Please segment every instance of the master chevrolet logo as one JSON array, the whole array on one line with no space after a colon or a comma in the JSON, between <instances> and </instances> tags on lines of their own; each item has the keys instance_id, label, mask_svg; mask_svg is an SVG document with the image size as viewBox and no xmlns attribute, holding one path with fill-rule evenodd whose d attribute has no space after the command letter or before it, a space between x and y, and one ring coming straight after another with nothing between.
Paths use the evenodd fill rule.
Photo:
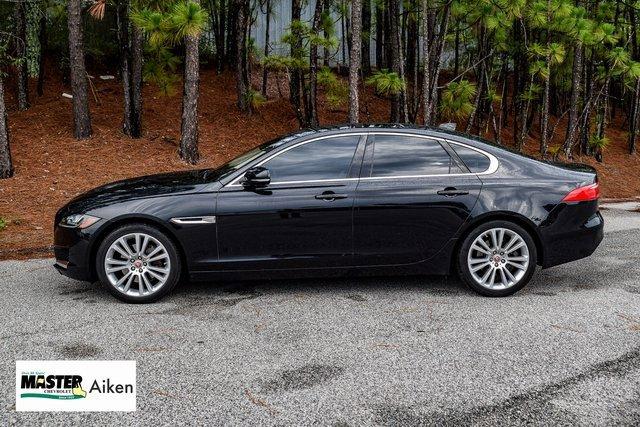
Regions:
<instances>
[{"instance_id":1,"label":"master chevrolet logo","mask_svg":"<svg viewBox=\"0 0 640 427\"><path fill-rule=\"evenodd\" d=\"M67 374L59 375L40 373L35 374L23 374L21 378L21 390L35 390L21 393L19 397L26 398L70 399L77 399L86 398L87 393L82 389L82 377L78 375Z\"/></svg>"}]
</instances>

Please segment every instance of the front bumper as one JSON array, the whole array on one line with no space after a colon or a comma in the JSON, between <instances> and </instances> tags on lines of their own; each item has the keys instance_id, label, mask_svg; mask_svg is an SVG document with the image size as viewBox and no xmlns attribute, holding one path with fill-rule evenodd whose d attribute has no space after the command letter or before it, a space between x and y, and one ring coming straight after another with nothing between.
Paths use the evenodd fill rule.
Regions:
<instances>
[{"instance_id":1,"label":"front bumper","mask_svg":"<svg viewBox=\"0 0 640 427\"><path fill-rule=\"evenodd\" d=\"M556 227L557 232L549 236L544 245L544 258L541 267L546 268L588 257L595 251L603 239L604 235L604 221L601 215L598 211L590 216L586 221L579 221L576 224L576 219L580 217L576 212L570 212L573 210L569 209L563 214L564 218Z\"/></svg>"},{"instance_id":2,"label":"front bumper","mask_svg":"<svg viewBox=\"0 0 640 427\"><path fill-rule=\"evenodd\" d=\"M54 266L61 274L74 279L84 281L93 281L95 277L90 264L90 235L84 230L56 225L54 231L54 249L55 261Z\"/></svg>"}]
</instances>

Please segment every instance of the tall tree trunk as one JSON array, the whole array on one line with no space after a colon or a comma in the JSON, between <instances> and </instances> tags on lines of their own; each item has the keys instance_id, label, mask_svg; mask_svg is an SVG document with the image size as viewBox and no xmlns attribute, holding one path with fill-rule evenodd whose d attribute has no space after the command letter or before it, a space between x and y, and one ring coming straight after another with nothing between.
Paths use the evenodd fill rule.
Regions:
<instances>
[{"instance_id":1,"label":"tall tree trunk","mask_svg":"<svg viewBox=\"0 0 640 427\"><path fill-rule=\"evenodd\" d=\"M485 62L486 32L486 27L481 23L478 38L477 61L477 65L475 70L477 85L477 91L473 108L469 116L465 130L466 133L470 133L473 126L476 121L480 122L482 118L482 112L481 103L485 96L486 89L488 89L485 84ZM479 129L478 133L481 133L481 125L479 124Z\"/></svg>"},{"instance_id":2,"label":"tall tree trunk","mask_svg":"<svg viewBox=\"0 0 640 427\"><path fill-rule=\"evenodd\" d=\"M323 66L327 66L327 68L330 64L329 62L330 54L330 49L326 47L323 47ZM323 15L329 15L330 17L331 12L331 8L332 0L325 0L323 3ZM329 38L329 34L326 27L323 31L324 38Z\"/></svg>"},{"instance_id":3,"label":"tall tree trunk","mask_svg":"<svg viewBox=\"0 0 640 427\"><path fill-rule=\"evenodd\" d=\"M264 55L266 59L270 52L270 45L269 47L270 39L270 28L271 6L271 0L266 0L266 17L265 40ZM262 94L266 99L267 97L268 72L267 67L263 66L262 87Z\"/></svg>"},{"instance_id":4,"label":"tall tree trunk","mask_svg":"<svg viewBox=\"0 0 640 427\"><path fill-rule=\"evenodd\" d=\"M301 127L306 127L306 116L302 111L301 97L302 75L301 70L295 66L291 71L290 84L290 102L294 109L297 118ZM298 30L292 33L295 39L291 46L291 56L294 58L299 58L302 45L301 35ZM291 0L291 22L300 20L301 16L302 0Z\"/></svg>"},{"instance_id":5,"label":"tall tree trunk","mask_svg":"<svg viewBox=\"0 0 640 427\"><path fill-rule=\"evenodd\" d=\"M131 74L129 61L130 57L129 24L129 0L122 0L117 2L116 10L117 32L120 54L120 63L123 92L123 107L124 107L122 127L125 134L131 136L131 82L130 78Z\"/></svg>"},{"instance_id":6,"label":"tall tree trunk","mask_svg":"<svg viewBox=\"0 0 640 427\"><path fill-rule=\"evenodd\" d=\"M226 49L225 39L227 18L226 13L226 4L225 0L210 0L211 15L216 49L216 71L219 75L224 69L226 58Z\"/></svg>"},{"instance_id":7,"label":"tall tree trunk","mask_svg":"<svg viewBox=\"0 0 640 427\"><path fill-rule=\"evenodd\" d=\"M391 4L392 0L382 0L383 5L383 29L384 51L383 53L384 57L384 68L388 69L392 69L393 67L392 63L393 59L393 44L391 17L392 15L390 11L391 9Z\"/></svg>"},{"instance_id":8,"label":"tall tree trunk","mask_svg":"<svg viewBox=\"0 0 640 427\"><path fill-rule=\"evenodd\" d=\"M340 43L342 54L342 60L339 67L340 73L343 69L343 67L347 60L347 39L346 35L348 31L347 24L345 23L346 19L344 15L342 15L340 20L341 22L341 39ZM343 6L345 6L344 0L340 0Z\"/></svg>"},{"instance_id":9,"label":"tall tree trunk","mask_svg":"<svg viewBox=\"0 0 640 427\"><path fill-rule=\"evenodd\" d=\"M87 74L85 68L81 12L82 4L82 0L68 0L68 7L69 52L70 58L70 77L73 100L74 134L76 139L82 139L87 138L92 134L91 121L88 100L88 89Z\"/></svg>"},{"instance_id":10,"label":"tall tree trunk","mask_svg":"<svg viewBox=\"0 0 640 427\"><path fill-rule=\"evenodd\" d=\"M42 13L39 22L39 31L38 35L40 47L39 52L39 64L38 71L37 88L37 92L38 96L42 96L44 92L45 66L45 56L47 47L46 20L47 22L46 14Z\"/></svg>"},{"instance_id":11,"label":"tall tree trunk","mask_svg":"<svg viewBox=\"0 0 640 427\"><path fill-rule=\"evenodd\" d=\"M543 158L545 157L547 152L549 143L548 138L549 138L548 131L549 118L550 96L551 69L550 41L551 42L550 30L547 29L546 34L546 48L547 52L545 60L548 71L547 76L544 82L544 87L542 103L541 124L541 135L540 153ZM551 22L552 17L551 0L547 0L547 21Z\"/></svg>"},{"instance_id":12,"label":"tall tree trunk","mask_svg":"<svg viewBox=\"0 0 640 427\"><path fill-rule=\"evenodd\" d=\"M631 100L631 109L629 117L628 149L630 154L636 154L636 140L640 118L640 78L636 79L634 91ZM631 25L630 32L630 36L632 48L632 58L637 62L640 58L640 48L637 36L637 23L635 11L635 7L633 5L629 7L629 17Z\"/></svg>"},{"instance_id":13,"label":"tall tree trunk","mask_svg":"<svg viewBox=\"0 0 640 427\"><path fill-rule=\"evenodd\" d=\"M423 81L423 110L425 125L432 125L438 100L438 84L442 61L442 55L443 51L450 18L451 2L449 1L444 6L437 35L433 39L430 44L426 43L429 46L423 46L424 75L428 77L428 81ZM431 11L423 16L423 32L427 35L423 43L427 41L432 33L431 27L436 18L436 13ZM431 0L425 0L422 8L429 11L432 6Z\"/></svg>"},{"instance_id":14,"label":"tall tree trunk","mask_svg":"<svg viewBox=\"0 0 640 427\"><path fill-rule=\"evenodd\" d=\"M420 58L419 45L419 14L418 10L419 4L419 0L412 0L409 5L409 9L405 10L406 32L406 60L407 66L406 68L407 80L411 79L411 85L410 89L407 93L407 109L408 121L412 123L416 121L420 102L418 75L418 71Z\"/></svg>"},{"instance_id":15,"label":"tall tree trunk","mask_svg":"<svg viewBox=\"0 0 640 427\"><path fill-rule=\"evenodd\" d=\"M576 43L574 50L572 72L572 84L570 96L569 114L566 137L563 146L564 156L569 157L577 136L578 132L580 108L579 102L581 90L582 65L583 55L583 48L580 43Z\"/></svg>"},{"instance_id":16,"label":"tall tree trunk","mask_svg":"<svg viewBox=\"0 0 640 427\"><path fill-rule=\"evenodd\" d=\"M142 95L141 97L142 81L142 64L143 58L142 45L143 37L142 30L135 26L130 25L129 16L129 0L123 0L118 3L117 8L117 16L118 38L120 46L121 62L121 74L123 89L124 108L123 125L123 132L127 135L133 138L139 138L141 135Z\"/></svg>"},{"instance_id":17,"label":"tall tree trunk","mask_svg":"<svg viewBox=\"0 0 640 427\"><path fill-rule=\"evenodd\" d=\"M365 75L369 75L371 72L370 47L371 34L371 0L362 0L362 23L361 38L362 42L361 55L361 63L362 71ZM352 25L354 25L353 18L352 19Z\"/></svg>"},{"instance_id":18,"label":"tall tree trunk","mask_svg":"<svg viewBox=\"0 0 640 427\"><path fill-rule=\"evenodd\" d=\"M504 127L504 123L508 120L508 103L506 98L507 96L508 70L508 61L506 53L501 53L501 70L500 74L502 78L499 108L498 124L497 125L498 129L498 133L496 139L496 143L501 144L501 132Z\"/></svg>"},{"instance_id":19,"label":"tall tree trunk","mask_svg":"<svg viewBox=\"0 0 640 427\"><path fill-rule=\"evenodd\" d=\"M359 67L361 63L361 46L362 36L361 32L362 4L362 0L352 0L351 11L351 21L352 31L351 29L352 46L350 54L349 69L349 123L358 123L359 119L359 95L358 91L359 71ZM370 0L363 0L367 2Z\"/></svg>"},{"instance_id":20,"label":"tall tree trunk","mask_svg":"<svg viewBox=\"0 0 640 427\"><path fill-rule=\"evenodd\" d=\"M455 33L454 50L454 74L453 72L454 77L458 75L459 73L459 62L460 40L460 30L458 25L456 25Z\"/></svg>"},{"instance_id":21,"label":"tall tree trunk","mask_svg":"<svg viewBox=\"0 0 640 427\"><path fill-rule=\"evenodd\" d=\"M593 96L595 92L595 80L593 76L595 72L595 67L592 61L585 60L583 63L582 77L585 84L582 97L583 99L584 110L579 124L580 130L578 133L581 151L586 154L590 154L589 140L591 129L591 117L594 104ZM571 147L564 153L571 158ZM583 50L583 52L583 58L587 58Z\"/></svg>"},{"instance_id":22,"label":"tall tree trunk","mask_svg":"<svg viewBox=\"0 0 640 427\"><path fill-rule=\"evenodd\" d=\"M400 30L400 7L399 0L389 0L390 29L391 31L391 47L390 51L392 60L392 71L396 73L400 78L404 80L402 47ZM406 110L403 105L406 98L404 88L398 92L392 95L391 103L390 120L393 123L407 123Z\"/></svg>"},{"instance_id":23,"label":"tall tree trunk","mask_svg":"<svg viewBox=\"0 0 640 427\"><path fill-rule=\"evenodd\" d=\"M248 13L247 0L236 0L237 17L236 24L236 78L237 100L238 108L242 111L246 112L250 110L248 94L250 88L248 79L247 68L247 54L246 28L248 24Z\"/></svg>"},{"instance_id":24,"label":"tall tree trunk","mask_svg":"<svg viewBox=\"0 0 640 427\"><path fill-rule=\"evenodd\" d=\"M631 103L631 109L629 121L628 150L630 154L636 154L636 140L640 118L640 77L636 81Z\"/></svg>"},{"instance_id":25,"label":"tall tree trunk","mask_svg":"<svg viewBox=\"0 0 640 427\"><path fill-rule=\"evenodd\" d=\"M432 71L431 67L430 54L429 25L431 10L431 0L422 0L422 24L423 28L422 43L423 55L423 86L422 90L423 106L423 121L425 126L430 126L432 117L431 90Z\"/></svg>"},{"instance_id":26,"label":"tall tree trunk","mask_svg":"<svg viewBox=\"0 0 640 427\"><path fill-rule=\"evenodd\" d=\"M237 0L228 0L228 7L226 11L226 24L227 32L225 54L225 62L231 66L237 63L236 53L237 45L237 39L238 35L237 32L238 24L237 26L238 12L237 7L231 7L237 5Z\"/></svg>"},{"instance_id":27,"label":"tall tree trunk","mask_svg":"<svg viewBox=\"0 0 640 427\"><path fill-rule=\"evenodd\" d=\"M181 134L179 153L180 157L188 163L193 164L197 163L199 159L198 144L198 107L199 85L199 36L188 35L184 38L185 54L183 86L182 111Z\"/></svg>"},{"instance_id":28,"label":"tall tree trunk","mask_svg":"<svg viewBox=\"0 0 640 427\"><path fill-rule=\"evenodd\" d=\"M430 53L435 56L430 60L432 60L434 64L434 71L432 72L431 93L432 115L435 114L436 107L438 102L438 90L437 90L441 69L444 46L449 24L451 11L451 6L452 2L448 1L445 5L443 10L438 34L435 46L435 50Z\"/></svg>"},{"instance_id":29,"label":"tall tree trunk","mask_svg":"<svg viewBox=\"0 0 640 427\"><path fill-rule=\"evenodd\" d=\"M549 140L549 133L548 126L549 122L550 92L550 77L547 77L544 82L543 96L542 103L541 122L540 139L540 153L543 158L545 157L548 150ZM550 59L548 54L547 57L547 65Z\"/></svg>"},{"instance_id":30,"label":"tall tree trunk","mask_svg":"<svg viewBox=\"0 0 640 427\"><path fill-rule=\"evenodd\" d=\"M8 178L12 176L14 171L13 168L9 143L9 131L7 117L7 113L4 98L4 90L3 81L0 74L0 179L4 178Z\"/></svg>"},{"instance_id":31,"label":"tall tree trunk","mask_svg":"<svg viewBox=\"0 0 640 427\"><path fill-rule=\"evenodd\" d=\"M28 81L27 58L27 44L26 25L25 4L25 0L16 0L14 9L16 50L16 55L19 60L16 65L17 81L16 87L17 91L16 97L19 111L23 111L29 109L28 94Z\"/></svg>"},{"instance_id":32,"label":"tall tree trunk","mask_svg":"<svg viewBox=\"0 0 640 427\"><path fill-rule=\"evenodd\" d=\"M130 84L131 96L130 94L131 104L130 135L133 139L141 137L142 131L142 79L143 57L143 33L141 29L133 25L131 29L130 64Z\"/></svg>"},{"instance_id":33,"label":"tall tree trunk","mask_svg":"<svg viewBox=\"0 0 640 427\"><path fill-rule=\"evenodd\" d=\"M379 70L385 68L384 51L384 47L385 43L384 38L384 23L383 2L376 1L374 4L375 6L376 38L375 37L376 44L375 48L376 52L376 68Z\"/></svg>"},{"instance_id":34,"label":"tall tree trunk","mask_svg":"<svg viewBox=\"0 0 640 427\"><path fill-rule=\"evenodd\" d=\"M311 126L318 126L317 101L317 82L318 60L318 45L315 43L310 43L310 86L308 99L307 116L307 123ZM319 33L321 16L323 9L323 0L316 0L311 32L315 35Z\"/></svg>"}]
</instances>

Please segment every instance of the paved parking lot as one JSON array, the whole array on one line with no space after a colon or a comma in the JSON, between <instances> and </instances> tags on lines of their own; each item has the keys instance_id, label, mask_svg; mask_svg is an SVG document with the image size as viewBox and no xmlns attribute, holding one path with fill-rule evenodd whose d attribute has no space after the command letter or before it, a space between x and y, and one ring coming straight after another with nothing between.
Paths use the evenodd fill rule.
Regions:
<instances>
[{"instance_id":1,"label":"paved parking lot","mask_svg":"<svg viewBox=\"0 0 640 427\"><path fill-rule=\"evenodd\" d=\"M386 278L289 281L188 285L154 305L128 305L118 302L96 284L77 283L56 273L48 260L0 261L0 424L67 425L71 423L166 424L319 424L323 425L510 424L521 422L552 424L640 424L640 213L605 209L606 238L592 258L538 272L531 284L512 298L494 299L478 297L452 278ZM138 360L138 410L134 413L15 413L15 359L117 359Z\"/></svg>"}]
</instances>

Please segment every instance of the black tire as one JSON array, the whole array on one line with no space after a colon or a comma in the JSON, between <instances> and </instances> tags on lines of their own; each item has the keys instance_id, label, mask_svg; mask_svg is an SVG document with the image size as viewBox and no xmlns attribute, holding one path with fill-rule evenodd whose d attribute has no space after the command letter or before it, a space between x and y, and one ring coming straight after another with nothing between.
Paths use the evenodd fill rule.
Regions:
<instances>
[{"instance_id":1,"label":"black tire","mask_svg":"<svg viewBox=\"0 0 640 427\"><path fill-rule=\"evenodd\" d=\"M157 228L146 224L134 223L122 226L111 232L103 239L98 249L96 259L96 271L99 279L103 286L114 296L119 299L128 303L148 303L157 301L167 294L172 291L180 280L182 267L180 257L177 249L173 241ZM134 233L142 233L157 239L164 247L169 259L169 272L165 282L155 291L149 294L143 295L136 295L126 294L116 288L110 281L105 268L105 259L109 249L114 242L122 237Z\"/></svg>"},{"instance_id":2,"label":"black tire","mask_svg":"<svg viewBox=\"0 0 640 427\"><path fill-rule=\"evenodd\" d=\"M463 282L470 288L481 295L492 297L502 297L511 295L523 288L530 280L535 270L537 263L537 252L535 242L529 233L519 225L508 221L500 220L494 220L482 224L475 228L464 238L457 256L457 267L458 273ZM469 252L475 240L484 233L489 230L499 228L511 230L519 235L525 243L528 251L528 265L523 274L515 284L509 286L504 289L491 289L481 284L474 278L468 263ZM489 269L494 262L489 262ZM488 270L481 271L482 274ZM498 266L502 263L498 261Z\"/></svg>"}]
</instances>

